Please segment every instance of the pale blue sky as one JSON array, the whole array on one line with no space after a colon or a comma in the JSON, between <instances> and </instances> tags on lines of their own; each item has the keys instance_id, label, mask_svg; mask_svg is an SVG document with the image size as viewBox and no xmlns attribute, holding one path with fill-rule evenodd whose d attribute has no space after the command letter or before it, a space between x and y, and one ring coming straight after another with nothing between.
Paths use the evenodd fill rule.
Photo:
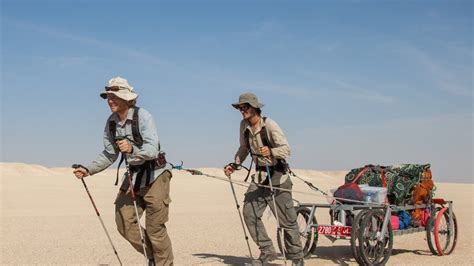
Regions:
<instances>
[{"instance_id":1,"label":"pale blue sky","mask_svg":"<svg viewBox=\"0 0 474 266\"><path fill-rule=\"evenodd\" d=\"M99 95L107 80L116 75L126 77L139 93L139 105L151 112L156 119L163 148L173 162L183 160L188 167L220 167L231 161L237 148L240 114L230 106L242 92L253 91L265 103L264 114L276 120L286 133L292 148L290 163L293 167L324 170L353 168L368 164L431 163L436 181L473 182L473 1L61 1L3 1L1 10L1 99L2 137L0 161L33 163L48 166L68 166L74 163L89 163L102 149L102 131L110 111Z\"/></svg>"}]
</instances>

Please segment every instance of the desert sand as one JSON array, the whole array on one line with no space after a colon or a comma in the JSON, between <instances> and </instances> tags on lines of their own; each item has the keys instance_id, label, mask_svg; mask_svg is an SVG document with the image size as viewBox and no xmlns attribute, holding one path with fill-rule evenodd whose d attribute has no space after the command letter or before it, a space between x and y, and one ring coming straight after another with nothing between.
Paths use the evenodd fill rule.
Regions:
<instances>
[{"instance_id":1,"label":"desert sand","mask_svg":"<svg viewBox=\"0 0 474 266\"><path fill-rule=\"evenodd\" d=\"M1 265L38 264L58 264L117 265L118 263L81 182L72 175L72 170L65 168L53 168L17 163L0 163L1 183ZM174 249L175 265L242 265L249 261L247 248L229 183L203 176L191 175L187 172L174 170L172 182L170 219L167 225ZM438 183L433 172L437 187L436 196L454 201L454 209L458 218L459 234L456 250L449 256L433 256L428 249L425 232L395 237L392 255L388 261L388 265L474 265L473 250L473 184ZM145 260L116 231L114 219L114 199L118 190L113 184L115 180L115 169L111 169L85 179L120 257L125 265L140 265ZM307 265L356 265L351 254L349 240L340 240L333 243L321 236L313 256L305 261ZM303 170L293 170L299 175L325 191L342 185L345 171L326 172ZM294 198L303 202L327 203L326 199L311 190L300 180L294 179ZM268 211L263 218L269 232L275 241L276 230L274 218ZM220 169L202 168L201 171L207 174L224 177ZM319 210L317 217L320 222L329 220L327 210ZM237 197L241 203L246 188L242 186L236 186ZM251 240L252 255L258 256L258 249ZM242 180L245 173L241 172L232 176L236 180ZM275 260L272 265L283 264L283 259ZM302 195L296 191L308 193Z\"/></svg>"}]
</instances>

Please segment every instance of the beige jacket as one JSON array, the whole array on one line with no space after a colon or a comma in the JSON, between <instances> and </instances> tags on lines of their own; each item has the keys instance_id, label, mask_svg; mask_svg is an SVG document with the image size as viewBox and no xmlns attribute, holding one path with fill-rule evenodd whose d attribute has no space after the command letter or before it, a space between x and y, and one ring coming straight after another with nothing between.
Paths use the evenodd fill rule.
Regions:
<instances>
[{"instance_id":1,"label":"beige jacket","mask_svg":"<svg viewBox=\"0 0 474 266\"><path fill-rule=\"evenodd\" d=\"M268 117L265 121L261 117L260 126L254 133L252 130L250 125L246 120L242 120L240 126L240 146L235 156L235 163L239 164L245 161L249 153L249 147L247 147L247 141L245 138L245 131L249 129L249 139L248 143L250 144L251 153L257 155L252 155L252 159L257 166L265 166L266 161L270 167L277 164L277 159L282 159L287 160L290 155L290 147L286 137L277 123ZM260 134L261 130L265 125L269 142L273 147L271 150L271 158L264 158L260 156L255 156L260 154L260 147L263 147L262 139ZM272 184L277 185L285 182L289 175L277 176L276 174L272 179ZM266 171L260 171L260 173L256 173L256 176L260 176L258 182L265 179L267 174Z\"/></svg>"}]
</instances>

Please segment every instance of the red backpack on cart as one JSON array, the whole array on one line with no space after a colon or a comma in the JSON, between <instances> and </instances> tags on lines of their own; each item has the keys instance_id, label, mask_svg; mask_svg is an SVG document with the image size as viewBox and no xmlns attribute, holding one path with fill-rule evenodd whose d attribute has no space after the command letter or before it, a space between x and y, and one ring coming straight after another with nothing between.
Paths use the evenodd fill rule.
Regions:
<instances>
[{"instance_id":1,"label":"red backpack on cart","mask_svg":"<svg viewBox=\"0 0 474 266\"><path fill-rule=\"evenodd\" d=\"M352 182L349 182L339 187L334 193L334 197L336 197L338 201L343 202L347 204L355 204L360 203L356 201L363 201L364 199L363 193L357 183L357 180L369 169L375 168L373 165L367 165L359 172ZM377 167L380 167L382 183L384 187L388 187L387 186L384 174L384 168L380 166ZM350 201L345 201L342 199L347 199Z\"/></svg>"}]
</instances>

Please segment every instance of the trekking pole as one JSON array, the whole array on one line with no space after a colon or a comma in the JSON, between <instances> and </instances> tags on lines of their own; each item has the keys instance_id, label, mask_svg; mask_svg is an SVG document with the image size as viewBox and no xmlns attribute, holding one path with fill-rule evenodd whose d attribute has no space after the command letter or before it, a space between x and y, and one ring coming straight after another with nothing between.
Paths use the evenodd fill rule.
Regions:
<instances>
[{"instance_id":1,"label":"trekking pole","mask_svg":"<svg viewBox=\"0 0 474 266\"><path fill-rule=\"evenodd\" d=\"M284 242L284 235L283 230L280 226L280 222L279 221L277 207L275 199L275 195L272 183L272 179L268 162L266 158L264 158L265 164L266 169L269 180L269 184L273 202L274 207L275 211L275 215L277 223L277 230L280 235L280 244L282 248L281 248L283 255L285 263L286 266L286 258Z\"/></svg>"},{"instance_id":2,"label":"trekking pole","mask_svg":"<svg viewBox=\"0 0 474 266\"><path fill-rule=\"evenodd\" d=\"M86 184L84 180L84 178L81 178L82 183L87 193L92 204L99 219L102 226L109 241L118 260L120 265L122 265L121 259L120 258L114 245L106 228L98 210L92 197ZM80 167L84 168L86 168L79 164L74 164L73 163L72 168L76 169Z\"/></svg>"},{"instance_id":3,"label":"trekking pole","mask_svg":"<svg viewBox=\"0 0 474 266\"><path fill-rule=\"evenodd\" d=\"M129 188L131 192L133 202L138 226L142 245L145 259L145 265L149 264L148 263L148 257L147 255L145 242L144 235L142 231L142 228L140 224L140 217L139 217L134 188L132 183L132 179L130 171L130 169L126 155L124 155L126 167L128 182L129 184Z\"/></svg>"},{"instance_id":4,"label":"trekking pole","mask_svg":"<svg viewBox=\"0 0 474 266\"><path fill-rule=\"evenodd\" d=\"M247 234L245 228L241 212L240 211L240 206L238 203L237 197L235 191L233 183L230 174L228 177L231 188L234 198L237 209L241 223L243 230L245 238L248 248L251 260L253 257L250 246ZM236 169L233 164L229 164L232 168Z\"/></svg>"},{"instance_id":5,"label":"trekking pole","mask_svg":"<svg viewBox=\"0 0 474 266\"><path fill-rule=\"evenodd\" d=\"M145 258L145 265L149 264L148 263L148 258L146 250L145 240L141 225L140 224L140 217L139 215L137 206L135 193L131 175L130 167L128 162L126 154L122 154L125 162L126 168L126 172L129 185L130 192L132 197L132 199L134 206L135 213L141 241L143 249L143 253ZM127 139L127 137L123 136L116 136L116 141Z\"/></svg>"}]
</instances>

